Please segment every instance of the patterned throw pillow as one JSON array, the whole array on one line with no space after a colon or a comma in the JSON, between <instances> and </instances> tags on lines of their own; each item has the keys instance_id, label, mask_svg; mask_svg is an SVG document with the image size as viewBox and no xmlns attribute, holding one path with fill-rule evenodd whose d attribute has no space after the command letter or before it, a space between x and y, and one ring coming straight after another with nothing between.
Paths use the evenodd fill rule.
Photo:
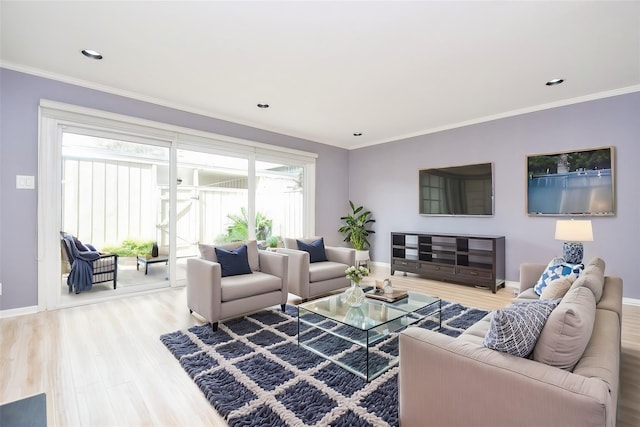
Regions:
<instances>
[{"instance_id":1,"label":"patterned throw pillow","mask_svg":"<svg viewBox=\"0 0 640 427\"><path fill-rule=\"evenodd\" d=\"M527 357L533 350L547 319L555 307L559 304L560 300L536 300L529 302L523 302L515 303L503 309L496 310L491 320L489 329L483 343L485 347L521 357Z\"/></svg>"},{"instance_id":2,"label":"patterned throw pillow","mask_svg":"<svg viewBox=\"0 0 640 427\"><path fill-rule=\"evenodd\" d=\"M561 277L573 274L579 276L585 266L582 264L572 264L568 263L561 257L559 258L555 258L549 262L543 273L533 288L537 295L541 295L544 288L552 282L552 281Z\"/></svg>"}]
</instances>

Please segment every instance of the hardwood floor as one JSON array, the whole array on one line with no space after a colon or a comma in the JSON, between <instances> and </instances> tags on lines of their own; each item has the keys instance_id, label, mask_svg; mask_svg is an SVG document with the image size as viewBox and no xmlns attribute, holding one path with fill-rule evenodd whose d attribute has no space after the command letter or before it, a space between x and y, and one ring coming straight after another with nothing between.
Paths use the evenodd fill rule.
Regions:
<instances>
[{"instance_id":1,"label":"hardwood floor","mask_svg":"<svg viewBox=\"0 0 640 427\"><path fill-rule=\"evenodd\" d=\"M159 340L161 334L187 328L201 322L187 311L185 288L179 288L90 305L0 320L0 403L6 403L43 392L47 395L47 426L226 426L224 420L216 413L197 387ZM640 426L640 306L625 306L623 312L621 389L618 426ZM391 278L395 287L418 291L470 306L486 309L495 309L508 305L513 297L511 289L501 289L495 295L489 291L396 275ZM382 279L389 271L378 268L371 277Z\"/></svg>"}]
</instances>

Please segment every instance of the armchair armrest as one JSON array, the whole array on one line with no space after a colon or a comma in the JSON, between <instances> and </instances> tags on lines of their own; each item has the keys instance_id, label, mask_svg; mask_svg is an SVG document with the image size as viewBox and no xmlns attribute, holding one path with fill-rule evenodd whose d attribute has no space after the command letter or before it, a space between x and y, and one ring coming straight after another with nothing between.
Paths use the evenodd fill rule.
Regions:
<instances>
[{"instance_id":1,"label":"armchair armrest","mask_svg":"<svg viewBox=\"0 0 640 427\"><path fill-rule=\"evenodd\" d=\"M221 302L221 264L197 258L189 258L187 261L187 304L189 309L197 313L202 316L210 322L215 321L220 318Z\"/></svg>"},{"instance_id":2,"label":"armchair armrest","mask_svg":"<svg viewBox=\"0 0 640 427\"><path fill-rule=\"evenodd\" d=\"M288 294L288 262L289 260L287 255L279 253L261 250L258 251L260 268L261 272L278 277L282 279L284 293Z\"/></svg>"},{"instance_id":3,"label":"armchair armrest","mask_svg":"<svg viewBox=\"0 0 640 427\"><path fill-rule=\"evenodd\" d=\"M607 424L606 406L611 399L607 384L598 378L589 378L527 359L492 350L465 340L460 340L435 332L411 326L400 334L399 347L400 356L399 391L400 426L423 426L424 414L428 414L429 423L433 425L537 426L548 425L603 426ZM495 406L498 401L508 395L508 404ZM427 393L431 384L438 384L436 393Z\"/></svg>"},{"instance_id":4,"label":"armchair armrest","mask_svg":"<svg viewBox=\"0 0 640 427\"><path fill-rule=\"evenodd\" d=\"M308 252L293 249L281 248L277 248L275 253L287 255L288 259L288 291L305 299L309 297L309 271L310 257Z\"/></svg>"},{"instance_id":5,"label":"armchair armrest","mask_svg":"<svg viewBox=\"0 0 640 427\"><path fill-rule=\"evenodd\" d=\"M534 263L522 263L520 266L520 293L530 288L533 288L536 283L546 268L546 264Z\"/></svg>"},{"instance_id":6,"label":"armchair armrest","mask_svg":"<svg viewBox=\"0 0 640 427\"><path fill-rule=\"evenodd\" d=\"M355 265L355 259L356 253L355 249L340 247L325 246L325 252L329 261L341 263L351 266Z\"/></svg>"}]
</instances>

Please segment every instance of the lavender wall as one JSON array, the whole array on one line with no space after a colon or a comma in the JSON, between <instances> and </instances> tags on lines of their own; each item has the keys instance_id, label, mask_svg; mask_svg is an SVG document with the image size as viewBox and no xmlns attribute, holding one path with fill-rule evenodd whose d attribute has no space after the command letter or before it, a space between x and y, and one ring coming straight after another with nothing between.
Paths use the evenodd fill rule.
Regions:
<instances>
[{"instance_id":1,"label":"lavender wall","mask_svg":"<svg viewBox=\"0 0 640 427\"><path fill-rule=\"evenodd\" d=\"M16 190L15 185L15 175L32 175L37 177L38 155L38 106L41 99L47 99L220 134L317 153L316 174L316 234L324 236L329 244L341 244L341 238L337 230L340 225L340 216L344 215L348 206L348 152L342 149L278 134L106 93L0 68L0 279L3 285L0 301L0 310L4 310L37 305L37 194L37 190Z\"/></svg>"},{"instance_id":2,"label":"lavender wall","mask_svg":"<svg viewBox=\"0 0 640 427\"><path fill-rule=\"evenodd\" d=\"M537 112L351 151L349 163L350 195L354 201L371 209L376 219L372 253L373 261L390 263L390 231L421 231L504 235L506 239L507 280L518 281L519 264L528 261L545 263L560 253L562 243L554 240L555 217L529 217L525 212L526 186L526 155L611 145L615 147L616 216L592 218L595 242L585 242L585 258L600 256L607 262L606 274L622 276L624 282L624 297L640 298L640 283L634 279L638 263L636 248L640 243L640 193L638 176L640 156L640 92ZM427 217L418 215L418 168L493 161L495 173L495 216L487 218L447 217Z\"/></svg>"}]
</instances>

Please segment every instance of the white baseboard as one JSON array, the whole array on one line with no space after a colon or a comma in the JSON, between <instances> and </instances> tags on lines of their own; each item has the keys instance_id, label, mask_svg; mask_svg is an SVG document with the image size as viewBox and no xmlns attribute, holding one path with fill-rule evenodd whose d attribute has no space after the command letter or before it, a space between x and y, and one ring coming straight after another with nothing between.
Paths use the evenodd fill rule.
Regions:
<instances>
[{"instance_id":1,"label":"white baseboard","mask_svg":"<svg viewBox=\"0 0 640 427\"><path fill-rule=\"evenodd\" d=\"M630 298L623 298L623 305L627 305L640 306L640 299Z\"/></svg>"},{"instance_id":2,"label":"white baseboard","mask_svg":"<svg viewBox=\"0 0 640 427\"><path fill-rule=\"evenodd\" d=\"M28 307L23 307L14 309L4 310L0 310L0 318L9 318L24 315L38 313L38 306L32 306Z\"/></svg>"}]
</instances>

